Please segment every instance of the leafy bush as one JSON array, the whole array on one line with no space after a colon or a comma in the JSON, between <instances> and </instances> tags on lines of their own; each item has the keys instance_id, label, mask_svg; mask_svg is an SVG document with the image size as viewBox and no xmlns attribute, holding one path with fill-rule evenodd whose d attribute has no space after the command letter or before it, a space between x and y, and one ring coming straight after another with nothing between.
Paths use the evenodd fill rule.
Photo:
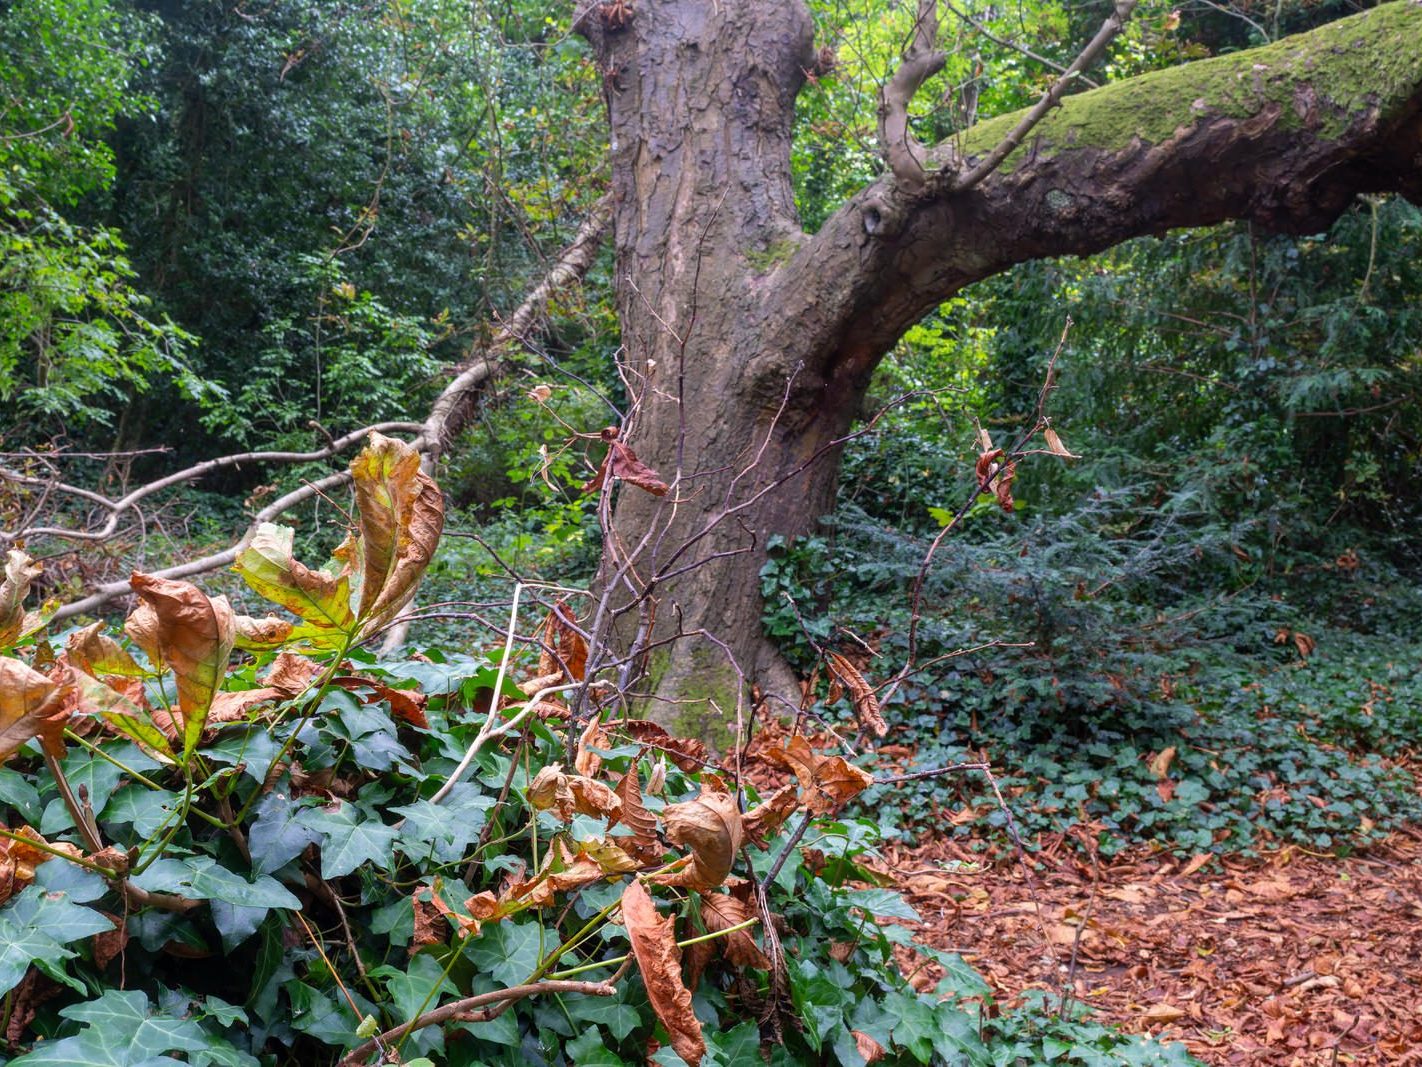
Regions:
<instances>
[{"instance_id":1,"label":"leafy bush","mask_svg":"<svg viewBox=\"0 0 1422 1067\"><path fill-rule=\"evenodd\" d=\"M6 1031L17 1067L51 1063L351 1064L396 1056L411 1064L610 1064L652 1061L743 1064L767 1047L771 1064L863 1063L880 1049L885 1063L1187 1063L1182 1051L1139 1044L1082 1021L988 1011L988 987L956 956L918 947L947 972L934 994L918 992L892 962L912 910L859 863L879 839L873 821L835 817L872 776L796 738L777 755L796 780L745 809L702 748L597 703L602 689L585 676L588 649L560 603L540 626L542 653L533 680L515 686L516 664L429 648L398 661L379 661L362 646L397 614L434 550L442 525L442 499L409 447L379 436L352 464L359 514L356 530L322 571L294 559L292 530L263 525L235 565L249 587L296 617L250 618L187 583L134 575L139 600L121 644L98 623L51 636L24 600L39 568L13 550L0 599L0 758L16 757L0 771L0 920Z\"/></svg>"}]
</instances>

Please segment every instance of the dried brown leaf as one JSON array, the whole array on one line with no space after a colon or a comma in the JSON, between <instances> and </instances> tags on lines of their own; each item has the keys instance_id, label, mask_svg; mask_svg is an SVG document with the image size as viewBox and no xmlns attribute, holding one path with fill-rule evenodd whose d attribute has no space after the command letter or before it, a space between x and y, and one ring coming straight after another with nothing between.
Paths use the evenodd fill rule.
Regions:
<instances>
[{"instance_id":1,"label":"dried brown leaf","mask_svg":"<svg viewBox=\"0 0 1422 1067\"><path fill-rule=\"evenodd\" d=\"M612 823L620 816L622 809L622 801L612 789L603 783L580 775L568 776L568 783L574 799L575 810L582 814L607 817Z\"/></svg>"},{"instance_id":2,"label":"dried brown leaf","mask_svg":"<svg viewBox=\"0 0 1422 1067\"><path fill-rule=\"evenodd\" d=\"M38 737L46 752L57 759L63 755L63 728L72 714L72 707L67 699L73 684L57 682L17 659L0 656L0 763L33 738Z\"/></svg>"},{"instance_id":3,"label":"dried brown leaf","mask_svg":"<svg viewBox=\"0 0 1422 1067\"><path fill-rule=\"evenodd\" d=\"M681 979L679 950L676 944L672 919L659 916L650 895L635 878L625 889L622 898L622 914L652 1007L671 1038L674 1050L692 1067L698 1067L706 1052L701 1026L692 1009L691 996Z\"/></svg>"},{"instance_id":4,"label":"dried brown leaf","mask_svg":"<svg viewBox=\"0 0 1422 1067\"><path fill-rule=\"evenodd\" d=\"M571 606L564 600L555 604L543 626L542 642L545 647L541 651L538 672L539 676L551 676L550 686L564 680L563 669L564 664L573 681L582 681L585 676L588 651L586 642L575 626Z\"/></svg>"},{"instance_id":5,"label":"dried brown leaf","mask_svg":"<svg viewBox=\"0 0 1422 1067\"><path fill-rule=\"evenodd\" d=\"M798 792L795 784L786 784L762 801L743 816L742 823L745 836L759 848L766 849L770 839L780 827L799 807Z\"/></svg>"},{"instance_id":6,"label":"dried brown leaf","mask_svg":"<svg viewBox=\"0 0 1422 1067\"><path fill-rule=\"evenodd\" d=\"M742 924L756 917L749 905L737 897L718 893L703 893L701 897L701 914L708 933L718 933ZM770 963L751 935L751 930L747 928L724 936L710 943L717 946L731 962L740 966L768 970Z\"/></svg>"},{"instance_id":7,"label":"dried brown leaf","mask_svg":"<svg viewBox=\"0 0 1422 1067\"><path fill-rule=\"evenodd\" d=\"M839 756L823 757L813 751L803 735L795 735L784 748L767 750L767 757L794 771L805 793L805 805L813 814L828 814L873 784L872 775L850 764Z\"/></svg>"},{"instance_id":8,"label":"dried brown leaf","mask_svg":"<svg viewBox=\"0 0 1422 1067\"><path fill-rule=\"evenodd\" d=\"M28 595L32 580L42 574L42 567L23 551L11 548L7 553L3 578L0 582L0 647L12 647L27 629L24 602Z\"/></svg>"},{"instance_id":9,"label":"dried brown leaf","mask_svg":"<svg viewBox=\"0 0 1422 1067\"><path fill-rule=\"evenodd\" d=\"M850 692L861 728L879 739L886 735L888 728L882 715L876 692L859 671L848 659L836 652L827 652L827 658L829 670Z\"/></svg>"},{"instance_id":10,"label":"dried brown leaf","mask_svg":"<svg viewBox=\"0 0 1422 1067\"><path fill-rule=\"evenodd\" d=\"M314 683L321 673L321 667L312 660L292 652L282 652L275 658L262 680L266 685L279 690L288 698L296 697L304 693Z\"/></svg>"},{"instance_id":11,"label":"dried brown leaf","mask_svg":"<svg viewBox=\"0 0 1422 1067\"><path fill-rule=\"evenodd\" d=\"M1048 425L1043 428L1043 434L1049 449L1054 454L1066 458L1081 458L1076 454L1072 453L1064 444L1052 426Z\"/></svg>"},{"instance_id":12,"label":"dried brown leaf","mask_svg":"<svg viewBox=\"0 0 1422 1067\"><path fill-rule=\"evenodd\" d=\"M564 822L571 819L575 803L568 777L563 771L561 763L552 763L541 768L527 787L526 795L531 806L536 810L553 810Z\"/></svg>"},{"instance_id":13,"label":"dried brown leaf","mask_svg":"<svg viewBox=\"0 0 1422 1067\"><path fill-rule=\"evenodd\" d=\"M602 765L602 757L595 749L609 749L610 745L608 736L599 716L594 715L585 728L577 742L574 766L577 773L593 778L600 772Z\"/></svg>"},{"instance_id":14,"label":"dried brown leaf","mask_svg":"<svg viewBox=\"0 0 1422 1067\"><path fill-rule=\"evenodd\" d=\"M235 624L233 612L225 597L209 598L190 583L158 578L135 572L131 579L132 587L152 613L152 629L145 617L144 639L153 643L161 660L175 675L185 752L191 752L198 743L211 704L223 681L235 640Z\"/></svg>"},{"instance_id":15,"label":"dried brown leaf","mask_svg":"<svg viewBox=\"0 0 1422 1067\"><path fill-rule=\"evenodd\" d=\"M649 720L632 720L618 722L614 728L638 743L666 752L683 772L693 772L709 763L709 753L704 743L695 739L673 737L661 726Z\"/></svg>"},{"instance_id":16,"label":"dried brown leaf","mask_svg":"<svg viewBox=\"0 0 1422 1067\"><path fill-rule=\"evenodd\" d=\"M635 857L645 863L657 863L664 855L664 850L656 836L656 820L643 803L638 776L638 764L634 761L617 785L615 792L623 807L617 820L631 831L631 835L617 839L620 845Z\"/></svg>"},{"instance_id":17,"label":"dried brown leaf","mask_svg":"<svg viewBox=\"0 0 1422 1067\"><path fill-rule=\"evenodd\" d=\"M691 865L658 878L658 884L683 886L705 892L722 884L729 874L743 837L741 817L734 796L709 784L712 775L703 780L701 793L693 800L668 806L663 813L666 838L674 844L689 848L692 854Z\"/></svg>"},{"instance_id":18,"label":"dried brown leaf","mask_svg":"<svg viewBox=\"0 0 1422 1067\"><path fill-rule=\"evenodd\" d=\"M874 1039L862 1031L852 1030L851 1033L855 1041L856 1049L867 1064L871 1064L884 1057L886 1053L885 1048Z\"/></svg>"}]
</instances>

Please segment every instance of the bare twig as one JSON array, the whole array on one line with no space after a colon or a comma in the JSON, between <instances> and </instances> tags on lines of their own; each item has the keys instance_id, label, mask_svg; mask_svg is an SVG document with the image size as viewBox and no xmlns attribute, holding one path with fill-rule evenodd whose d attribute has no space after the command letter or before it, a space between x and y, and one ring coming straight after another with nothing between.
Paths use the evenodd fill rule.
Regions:
<instances>
[{"instance_id":1,"label":"bare twig","mask_svg":"<svg viewBox=\"0 0 1422 1067\"><path fill-rule=\"evenodd\" d=\"M1065 71L996 147L964 174L946 170L938 172L946 176L946 192L961 193L972 189L993 173L1030 132L1056 106L1067 89L1078 80L1081 73L1095 61L1122 30L1136 5L1137 0L1117 0L1113 12L1103 22L1097 33Z\"/></svg>"}]
</instances>

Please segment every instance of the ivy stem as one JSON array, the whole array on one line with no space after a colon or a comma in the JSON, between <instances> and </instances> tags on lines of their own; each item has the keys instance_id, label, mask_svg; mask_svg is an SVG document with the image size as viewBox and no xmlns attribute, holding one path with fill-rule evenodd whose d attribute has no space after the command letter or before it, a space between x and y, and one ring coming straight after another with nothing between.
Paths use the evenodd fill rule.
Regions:
<instances>
[{"instance_id":1,"label":"ivy stem","mask_svg":"<svg viewBox=\"0 0 1422 1067\"><path fill-rule=\"evenodd\" d=\"M678 947L682 948L724 937L736 932L747 929L759 923L759 918L752 918L726 929L675 942ZM617 957L585 964L547 975L550 980L561 980L567 977L603 967L621 964L629 960L631 954L625 954Z\"/></svg>"},{"instance_id":2,"label":"ivy stem","mask_svg":"<svg viewBox=\"0 0 1422 1067\"><path fill-rule=\"evenodd\" d=\"M102 876L108 880L116 877L117 872L94 863L82 857L74 856L45 842L0 827L0 837L34 848L58 858L62 858Z\"/></svg>"}]
</instances>

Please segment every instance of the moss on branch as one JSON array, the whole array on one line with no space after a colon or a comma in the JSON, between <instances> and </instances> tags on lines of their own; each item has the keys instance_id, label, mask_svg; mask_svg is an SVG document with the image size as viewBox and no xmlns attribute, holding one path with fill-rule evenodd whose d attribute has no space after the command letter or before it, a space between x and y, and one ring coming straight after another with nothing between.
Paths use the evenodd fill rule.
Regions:
<instances>
[{"instance_id":1,"label":"moss on branch","mask_svg":"<svg viewBox=\"0 0 1422 1067\"><path fill-rule=\"evenodd\" d=\"M1061 106L1039 124L1003 166L1009 172L1031 155L1039 159L1065 148L1127 149L1135 144L1159 144L1203 119L1244 119L1274 111L1281 127L1310 131L1315 138L1334 139L1372 110L1385 120L1422 94L1422 4L1415 0L1396 1L1263 47L1154 72L1063 99ZM980 122L963 134L960 149L968 158L989 152L1021 118L1023 111Z\"/></svg>"}]
</instances>

